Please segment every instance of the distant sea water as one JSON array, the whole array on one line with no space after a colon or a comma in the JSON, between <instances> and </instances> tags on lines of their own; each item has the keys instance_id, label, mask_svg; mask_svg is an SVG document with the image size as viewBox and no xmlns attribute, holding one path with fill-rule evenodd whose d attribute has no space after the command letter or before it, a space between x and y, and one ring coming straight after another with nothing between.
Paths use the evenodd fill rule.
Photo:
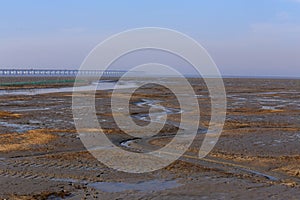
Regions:
<instances>
[{"instance_id":1,"label":"distant sea water","mask_svg":"<svg viewBox=\"0 0 300 200\"><path fill-rule=\"evenodd\" d=\"M60 88L47 88L27 89L5 90L0 90L0 95L36 95L41 94L58 93L73 92L74 88L75 87L64 87ZM86 86L82 86L76 87L76 91L80 92L81 91L105 90L116 89L131 88L136 86L137 85L133 82L123 82L117 85L115 89L116 83L117 82L107 81L100 81L98 82L94 82L91 84Z\"/></svg>"},{"instance_id":2,"label":"distant sea water","mask_svg":"<svg viewBox=\"0 0 300 200\"><path fill-rule=\"evenodd\" d=\"M300 76L270 76L272 75L268 76L269 75L262 76L264 75L260 76L244 76L242 75L238 76L240 75L235 76L231 75L222 75L222 78L226 78L239 79L292 79L290 80L296 79L300 79ZM186 78L201 78L205 77L206 78L215 78L217 77L207 76L196 75L190 74L185 75Z\"/></svg>"}]
</instances>

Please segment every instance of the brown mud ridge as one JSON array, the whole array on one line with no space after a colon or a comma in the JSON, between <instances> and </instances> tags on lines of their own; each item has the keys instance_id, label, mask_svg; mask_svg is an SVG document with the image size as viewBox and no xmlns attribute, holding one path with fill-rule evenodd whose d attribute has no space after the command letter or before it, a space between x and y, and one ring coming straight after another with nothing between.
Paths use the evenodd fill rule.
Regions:
<instances>
[{"instance_id":1,"label":"brown mud ridge","mask_svg":"<svg viewBox=\"0 0 300 200\"><path fill-rule=\"evenodd\" d=\"M197 154L202 141L210 119L210 108L208 92L203 81L196 79L191 80L201 107L201 118L199 130L195 140L191 147L181 158L170 165L160 170L143 174L131 174L117 171L109 168L98 161L85 149L76 132L72 112L72 97L70 93L58 93L35 95L10 95L0 96L0 199L233 199L300 199L300 146L300 102L299 98L300 88L300 80L224 79L227 92L228 110L224 130L216 146L208 156L202 159L198 159ZM127 151L142 152L160 148L170 142L178 130L178 124L180 115L178 103L171 92L162 87L149 85L136 91L131 100L130 111L135 122L140 125L147 124L148 102L158 102L172 111L168 116L167 123L158 135L148 138L132 138L116 127L109 108L110 100L110 91L98 91L96 95L97 116L107 135L112 142Z\"/></svg>"}]
</instances>

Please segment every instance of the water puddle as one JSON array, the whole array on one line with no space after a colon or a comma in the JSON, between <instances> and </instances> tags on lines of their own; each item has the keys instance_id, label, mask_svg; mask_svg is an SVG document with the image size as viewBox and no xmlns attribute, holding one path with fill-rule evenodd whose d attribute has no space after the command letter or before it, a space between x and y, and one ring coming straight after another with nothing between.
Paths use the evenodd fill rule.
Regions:
<instances>
[{"instance_id":1,"label":"water puddle","mask_svg":"<svg viewBox=\"0 0 300 200\"><path fill-rule=\"evenodd\" d=\"M86 184L87 182L86 181L82 181L74 179L68 178L54 178L50 179L51 181L62 182L75 183L79 183Z\"/></svg>"},{"instance_id":2,"label":"water puddle","mask_svg":"<svg viewBox=\"0 0 300 200\"><path fill-rule=\"evenodd\" d=\"M52 178L51 181L61 182L76 183L87 184L87 186L91 187L97 190L110 193L118 192L122 192L130 190L133 191L147 192L160 191L175 188L184 185L179 183L175 180L153 180L135 183L117 182L94 182L90 183L86 181L83 181L70 178Z\"/></svg>"},{"instance_id":3,"label":"water puddle","mask_svg":"<svg viewBox=\"0 0 300 200\"><path fill-rule=\"evenodd\" d=\"M120 146L127 148L129 148L130 149L132 144L138 139L128 139L130 140L126 140L120 143Z\"/></svg>"},{"instance_id":4,"label":"water puddle","mask_svg":"<svg viewBox=\"0 0 300 200\"><path fill-rule=\"evenodd\" d=\"M278 181L279 179L273 176L269 175L256 171L248 169L245 169L245 171L247 171L253 174L264 177L272 181Z\"/></svg>"},{"instance_id":5,"label":"water puddle","mask_svg":"<svg viewBox=\"0 0 300 200\"><path fill-rule=\"evenodd\" d=\"M49 110L52 108L46 107L44 108L30 108L18 109L14 109L8 110L11 112L21 112L36 111L42 111Z\"/></svg>"},{"instance_id":6,"label":"water puddle","mask_svg":"<svg viewBox=\"0 0 300 200\"><path fill-rule=\"evenodd\" d=\"M260 92L256 94L270 95L283 94L297 94L300 92L298 91L294 91L296 90L292 91L279 91L265 92Z\"/></svg>"},{"instance_id":7,"label":"water puddle","mask_svg":"<svg viewBox=\"0 0 300 200\"><path fill-rule=\"evenodd\" d=\"M155 100L141 99L141 101L135 104L138 105L136 106L143 107L148 106L158 110L161 110L161 112L157 112L153 113L150 114L153 122L161 123L161 119L164 115L169 114L179 114L183 112L181 109L178 109L165 107L159 104L162 101ZM150 121L149 114L139 114L134 116L132 116L140 120L145 121ZM171 124L177 126L179 125L177 124Z\"/></svg>"},{"instance_id":8,"label":"water puddle","mask_svg":"<svg viewBox=\"0 0 300 200\"><path fill-rule=\"evenodd\" d=\"M175 188L180 186L183 184L179 184L176 180L170 181L154 180L150 180L152 181L148 181L136 183L113 182L99 182L88 184L88 186L92 187L98 190L105 192L113 193L114 192L122 192L130 190L137 191L145 192L160 191Z\"/></svg>"},{"instance_id":9,"label":"water puddle","mask_svg":"<svg viewBox=\"0 0 300 200\"><path fill-rule=\"evenodd\" d=\"M13 128L14 130L15 131L19 133L25 132L33 129L37 127L33 126L20 124L14 124L6 122L0 122L0 125L8 128Z\"/></svg>"},{"instance_id":10,"label":"water puddle","mask_svg":"<svg viewBox=\"0 0 300 200\"><path fill-rule=\"evenodd\" d=\"M262 109L265 110L274 110L272 111L280 110L275 107L277 106L262 106Z\"/></svg>"},{"instance_id":11,"label":"water puddle","mask_svg":"<svg viewBox=\"0 0 300 200\"><path fill-rule=\"evenodd\" d=\"M263 102L274 102L285 103L289 101L285 99L281 99L269 98L260 98L255 100L258 100L256 101Z\"/></svg>"},{"instance_id":12,"label":"water puddle","mask_svg":"<svg viewBox=\"0 0 300 200\"><path fill-rule=\"evenodd\" d=\"M42 124L42 122L38 120L29 120L29 123L32 124Z\"/></svg>"},{"instance_id":13,"label":"water puddle","mask_svg":"<svg viewBox=\"0 0 300 200\"><path fill-rule=\"evenodd\" d=\"M121 142L120 145L127 148L131 148L130 147L133 141L131 140L126 140L128 141Z\"/></svg>"}]
</instances>

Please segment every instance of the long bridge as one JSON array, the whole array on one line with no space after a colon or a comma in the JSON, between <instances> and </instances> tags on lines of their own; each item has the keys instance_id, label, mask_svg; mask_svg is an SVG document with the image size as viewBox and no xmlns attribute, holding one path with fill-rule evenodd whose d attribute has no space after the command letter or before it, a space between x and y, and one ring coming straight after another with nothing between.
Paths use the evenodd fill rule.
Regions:
<instances>
[{"instance_id":1,"label":"long bridge","mask_svg":"<svg viewBox=\"0 0 300 200\"><path fill-rule=\"evenodd\" d=\"M42 76L46 77L55 76L59 76L57 77L63 76L70 77L74 77L78 75L83 76L99 76L101 75L107 77L121 77L124 73L128 72L124 70L104 70L106 71L100 70L65 70L45 69L0 69L0 77L7 76L11 76L9 77L16 76Z\"/></svg>"}]
</instances>

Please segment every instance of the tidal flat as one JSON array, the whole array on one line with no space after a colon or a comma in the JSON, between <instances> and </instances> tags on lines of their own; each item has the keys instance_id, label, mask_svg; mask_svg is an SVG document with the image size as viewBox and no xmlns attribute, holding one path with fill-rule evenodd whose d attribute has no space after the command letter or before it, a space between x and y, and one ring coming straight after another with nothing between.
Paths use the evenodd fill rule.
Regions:
<instances>
[{"instance_id":1,"label":"tidal flat","mask_svg":"<svg viewBox=\"0 0 300 200\"><path fill-rule=\"evenodd\" d=\"M107 167L92 156L82 143L75 127L72 109L72 82L54 84L1 86L0 93L0 199L7 199L233 199L300 199L300 98L300 80L228 78L224 79L227 98L227 112L223 131L215 147L205 158L199 159L197 155L210 121L211 112L210 95L202 79L189 78L200 106L200 119L198 131L195 140L186 153L177 160L162 169L147 173L136 174L121 172ZM113 82L106 82L103 90L97 90L95 97L96 115L107 137L122 150L142 153L159 149L169 143L178 131L182 112L174 94L169 90L157 84L148 84L135 91L130 100L130 115L137 125L144 126L149 123L149 108L154 106L153 123L161 123L161 115L167 114L166 123L157 135L145 138L132 137L123 132L115 123L110 107ZM21 80L12 78L0 80L2 83L23 81L32 81L30 76ZM129 83L122 83L122 91L126 91L135 83L132 79ZM82 83L81 87L87 87L94 82L90 80ZM116 98L123 97L116 92ZM170 80L161 79L162 82Z\"/></svg>"}]
</instances>

